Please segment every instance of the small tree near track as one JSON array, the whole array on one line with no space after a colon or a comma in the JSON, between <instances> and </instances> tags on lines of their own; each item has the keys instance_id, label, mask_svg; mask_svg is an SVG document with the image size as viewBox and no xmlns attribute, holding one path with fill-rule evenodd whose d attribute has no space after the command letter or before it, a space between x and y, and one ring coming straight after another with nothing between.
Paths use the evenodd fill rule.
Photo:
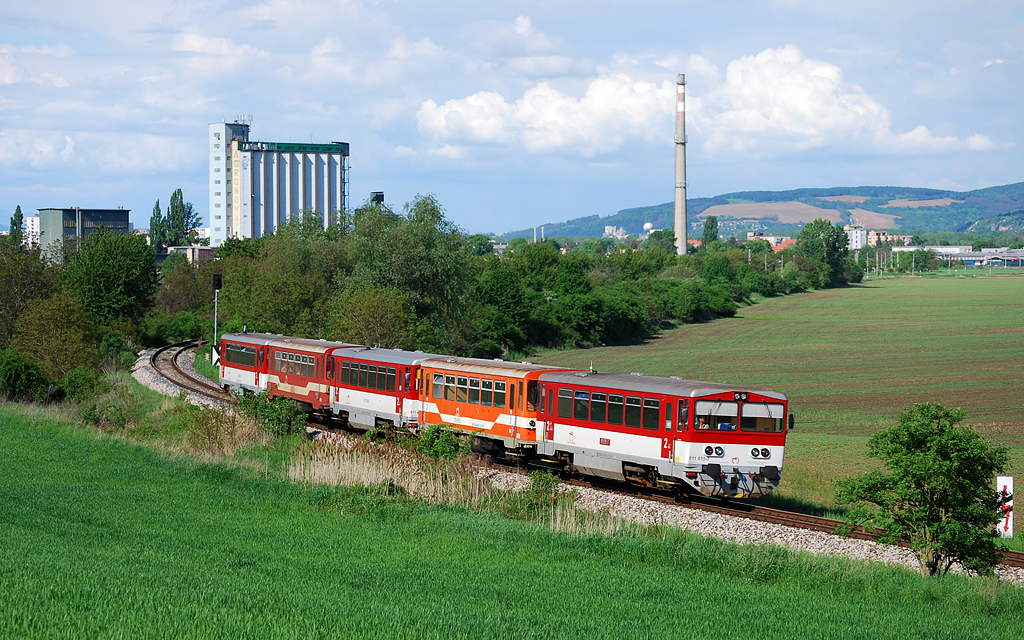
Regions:
<instances>
[{"instance_id":1,"label":"small tree near track","mask_svg":"<svg viewBox=\"0 0 1024 640\"><path fill-rule=\"evenodd\" d=\"M957 425L965 416L960 409L947 409L936 403L922 403L905 410L896 424L875 434L869 441L869 456L883 461L889 470L877 470L839 483L839 502L858 505L853 512L855 518L874 524L884 531L881 542L906 541L917 556L923 576L944 575L955 562L960 562L966 569L989 572L997 561L995 524L999 519L999 495L992 487L995 475L1005 469L1009 461L1007 448L991 445L972 429Z\"/></svg>"}]
</instances>

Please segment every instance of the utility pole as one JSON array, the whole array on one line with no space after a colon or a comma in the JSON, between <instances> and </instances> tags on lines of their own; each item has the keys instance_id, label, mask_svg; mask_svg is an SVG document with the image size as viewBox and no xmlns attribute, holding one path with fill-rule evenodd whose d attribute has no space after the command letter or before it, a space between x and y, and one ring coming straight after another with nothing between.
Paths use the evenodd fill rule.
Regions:
<instances>
[{"instance_id":1,"label":"utility pole","mask_svg":"<svg viewBox=\"0 0 1024 640\"><path fill-rule=\"evenodd\" d=\"M218 366L220 358L218 349L219 345L217 329L218 331L219 291L222 287L222 274L216 272L213 276L213 287L215 291L215 310L214 333L211 347L212 351L212 363Z\"/></svg>"}]
</instances>

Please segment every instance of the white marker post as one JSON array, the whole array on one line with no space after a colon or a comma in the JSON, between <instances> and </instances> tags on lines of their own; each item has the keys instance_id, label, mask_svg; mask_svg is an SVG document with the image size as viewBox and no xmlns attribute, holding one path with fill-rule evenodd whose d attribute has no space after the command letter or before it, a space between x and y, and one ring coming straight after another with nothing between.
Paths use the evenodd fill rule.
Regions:
<instances>
[{"instance_id":1,"label":"white marker post","mask_svg":"<svg viewBox=\"0 0 1024 640\"><path fill-rule=\"evenodd\" d=\"M1001 476L997 478L997 490L1000 494L1002 500L1000 509L1001 519L997 526L1000 537L1005 538L1014 538L1013 521L1013 477Z\"/></svg>"}]
</instances>

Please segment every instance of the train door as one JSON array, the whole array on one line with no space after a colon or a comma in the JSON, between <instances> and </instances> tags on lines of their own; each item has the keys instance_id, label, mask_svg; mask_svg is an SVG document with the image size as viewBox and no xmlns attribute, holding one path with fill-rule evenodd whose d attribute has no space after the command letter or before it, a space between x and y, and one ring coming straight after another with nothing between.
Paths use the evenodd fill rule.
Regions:
<instances>
[{"instance_id":1,"label":"train door","mask_svg":"<svg viewBox=\"0 0 1024 640\"><path fill-rule=\"evenodd\" d=\"M674 421L673 402L670 400L664 403L664 415L662 437L661 455L662 459L671 460L674 448L675 437L673 427Z\"/></svg>"},{"instance_id":2,"label":"train door","mask_svg":"<svg viewBox=\"0 0 1024 640\"><path fill-rule=\"evenodd\" d=\"M673 462L679 464L684 464L688 463L688 441L690 437L689 431L691 422L689 409L690 409L689 399L685 398L676 398L676 405L672 422L674 423L673 435L674 439L673 448Z\"/></svg>"}]
</instances>

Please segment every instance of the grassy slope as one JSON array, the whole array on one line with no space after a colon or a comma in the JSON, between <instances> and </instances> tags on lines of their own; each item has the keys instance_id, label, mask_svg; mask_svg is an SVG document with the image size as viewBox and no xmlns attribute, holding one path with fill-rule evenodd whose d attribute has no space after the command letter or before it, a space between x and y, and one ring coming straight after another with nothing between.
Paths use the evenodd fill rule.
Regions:
<instances>
[{"instance_id":1,"label":"grassy slope","mask_svg":"<svg viewBox=\"0 0 1024 640\"><path fill-rule=\"evenodd\" d=\"M703 637L821 637L1009 637L1024 624L1024 591L990 580L923 581L907 571L802 557L771 548L738 548L684 534L661 538L571 538L549 534L525 523L389 499L372 499L362 492L307 489L220 466L173 460L147 447L63 426L9 404L0 409L0 618L0 636L65 637L122 636L315 637Z\"/></svg>"},{"instance_id":2,"label":"grassy slope","mask_svg":"<svg viewBox=\"0 0 1024 640\"><path fill-rule=\"evenodd\" d=\"M598 370L666 375L767 387L787 394L797 418L797 428L789 434L785 473L780 494L824 503L832 500L831 479L868 468L864 457L867 438L878 429L892 423L899 412L915 402L935 401L966 411L966 421L995 442L1012 447L1012 474L1024 477L1024 398L1019 391L1024 387L1024 277L968 278L911 278L872 280L858 286L773 299L743 309L736 318L680 327L642 345L548 353L537 362L587 368L592 360Z\"/></svg>"}]
</instances>

